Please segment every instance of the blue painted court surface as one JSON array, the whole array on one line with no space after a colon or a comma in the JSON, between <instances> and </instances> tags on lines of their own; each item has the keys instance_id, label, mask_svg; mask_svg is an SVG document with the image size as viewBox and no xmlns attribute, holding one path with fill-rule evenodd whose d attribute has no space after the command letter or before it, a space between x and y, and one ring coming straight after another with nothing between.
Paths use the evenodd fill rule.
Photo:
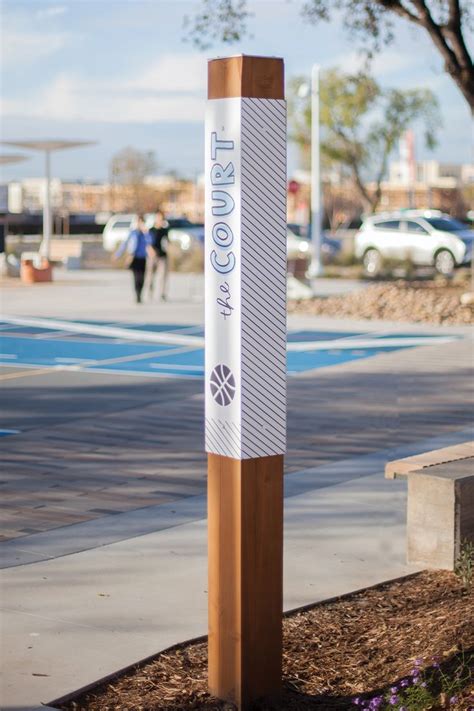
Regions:
<instances>
[{"instance_id":1,"label":"blue painted court surface","mask_svg":"<svg viewBox=\"0 0 474 711\"><path fill-rule=\"evenodd\" d=\"M52 319L12 318L0 322L0 364L4 366L65 369L145 376L199 378L204 376L204 334L202 326L92 321L60 321ZM383 332L374 333L358 332L300 330L288 332L287 368L290 376L328 366L332 366L396 350L449 341L457 337Z\"/></svg>"}]
</instances>

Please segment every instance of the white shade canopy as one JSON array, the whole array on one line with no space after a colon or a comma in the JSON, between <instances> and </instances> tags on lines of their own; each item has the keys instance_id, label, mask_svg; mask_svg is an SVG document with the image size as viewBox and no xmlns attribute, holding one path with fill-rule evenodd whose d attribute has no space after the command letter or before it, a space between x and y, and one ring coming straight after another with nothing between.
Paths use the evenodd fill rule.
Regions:
<instances>
[{"instance_id":1,"label":"white shade canopy","mask_svg":"<svg viewBox=\"0 0 474 711\"><path fill-rule=\"evenodd\" d=\"M22 154L0 154L0 165L5 165L17 163L27 160L29 157Z\"/></svg>"},{"instance_id":2,"label":"white shade canopy","mask_svg":"<svg viewBox=\"0 0 474 711\"><path fill-rule=\"evenodd\" d=\"M18 148L41 151L44 155L45 163L45 171L46 185L43 209L43 238L40 248L40 253L49 260L49 246L52 229L51 228L52 218L50 194L51 172L51 154L56 151L73 148L93 145L97 142L91 141L55 139L30 139L24 140L21 139L17 140L8 140L0 142L4 145L14 146Z\"/></svg>"},{"instance_id":3,"label":"white shade canopy","mask_svg":"<svg viewBox=\"0 0 474 711\"><path fill-rule=\"evenodd\" d=\"M47 151L54 151L96 144L92 141L73 140L53 139L39 139L37 140L11 140L1 141L2 144L34 150Z\"/></svg>"}]
</instances>

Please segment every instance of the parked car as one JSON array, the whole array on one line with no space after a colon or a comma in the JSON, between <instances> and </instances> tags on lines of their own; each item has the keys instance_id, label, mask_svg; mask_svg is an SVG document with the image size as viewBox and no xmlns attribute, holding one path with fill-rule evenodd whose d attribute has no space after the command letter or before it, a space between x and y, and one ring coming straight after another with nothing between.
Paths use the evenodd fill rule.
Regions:
<instances>
[{"instance_id":1,"label":"parked car","mask_svg":"<svg viewBox=\"0 0 474 711\"><path fill-rule=\"evenodd\" d=\"M177 245L181 251L185 252L190 250L194 241L203 243L204 235L204 230L202 225L197 225L191 222L186 218L169 218L167 221L170 228L168 236L169 242ZM106 251L110 252L114 252L118 247L128 236L130 232L135 226L136 215L132 214L116 214L109 219L106 224L103 231L103 246ZM155 215L151 213L144 216L147 227L152 227Z\"/></svg>"},{"instance_id":2,"label":"parked car","mask_svg":"<svg viewBox=\"0 0 474 711\"><path fill-rule=\"evenodd\" d=\"M332 235L324 230L321 248L323 262L332 262L340 253L342 248L342 244L341 240L334 236L330 236Z\"/></svg>"},{"instance_id":3,"label":"parked car","mask_svg":"<svg viewBox=\"0 0 474 711\"><path fill-rule=\"evenodd\" d=\"M127 237L135 225L136 216L133 214L116 214L109 218L103 230L103 248L109 252L114 252Z\"/></svg>"},{"instance_id":4,"label":"parked car","mask_svg":"<svg viewBox=\"0 0 474 711\"><path fill-rule=\"evenodd\" d=\"M309 240L294 233L291 229L287 229L287 256L288 260L301 259L309 260L311 256L310 251L310 244Z\"/></svg>"},{"instance_id":5,"label":"parked car","mask_svg":"<svg viewBox=\"0 0 474 711\"><path fill-rule=\"evenodd\" d=\"M323 261L327 263L333 261L337 256L341 250L342 246L341 240L336 237L325 229L322 234L321 251ZM311 240L308 234L309 232L309 226L295 223L288 223L287 227L293 234L308 241L311 245Z\"/></svg>"},{"instance_id":6,"label":"parked car","mask_svg":"<svg viewBox=\"0 0 474 711\"><path fill-rule=\"evenodd\" d=\"M419 211L412 210L387 214L372 215L364 219L361 228L355 237L355 256L362 260L366 276L375 277L380 273L385 259L401 261L406 260L417 266L433 266L437 272L447 276L451 275L456 267L469 264L472 255L474 232L457 220L439 211Z\"/></svg>"}]
</instances>

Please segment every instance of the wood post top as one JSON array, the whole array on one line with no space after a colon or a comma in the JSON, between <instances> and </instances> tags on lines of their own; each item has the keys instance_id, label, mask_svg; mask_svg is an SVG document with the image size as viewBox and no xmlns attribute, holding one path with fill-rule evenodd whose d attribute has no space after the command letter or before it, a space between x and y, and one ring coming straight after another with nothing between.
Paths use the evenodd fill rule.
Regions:
<instances>
[{"instance_id":1,"label":"wood post top","mask_svg":"<svg viewBox=\"0 0 474 711\"><path fill-rule=\"evenodd\" d=\"M239 55L235 56L208 60L208 99L215 99L237 97L278 99L284 99L284 62L281 58Z\"/></svg>"}]
</instances>

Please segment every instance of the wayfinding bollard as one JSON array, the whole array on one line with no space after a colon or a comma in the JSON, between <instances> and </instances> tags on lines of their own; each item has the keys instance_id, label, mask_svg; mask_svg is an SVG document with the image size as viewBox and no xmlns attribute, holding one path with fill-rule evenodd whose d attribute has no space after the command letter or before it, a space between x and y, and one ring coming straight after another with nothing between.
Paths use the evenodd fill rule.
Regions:
<instances>
[{"instance_id":1,"label":"wayfinding bollard","mask_svg":"<svg viewBox=\"0 0 474 711\"><path fill-rule=\"evenodd\" d=\"M208 456L209 651L209 688L216 697L234 701L242 710L260 697L279 694L282 674L283 465L286 442L286 116L283 60L276 58L237 56L209 61L205 143L206 167L206 218L205 281L206 303L206 449Z\"/></svg>"}]
</instances>

